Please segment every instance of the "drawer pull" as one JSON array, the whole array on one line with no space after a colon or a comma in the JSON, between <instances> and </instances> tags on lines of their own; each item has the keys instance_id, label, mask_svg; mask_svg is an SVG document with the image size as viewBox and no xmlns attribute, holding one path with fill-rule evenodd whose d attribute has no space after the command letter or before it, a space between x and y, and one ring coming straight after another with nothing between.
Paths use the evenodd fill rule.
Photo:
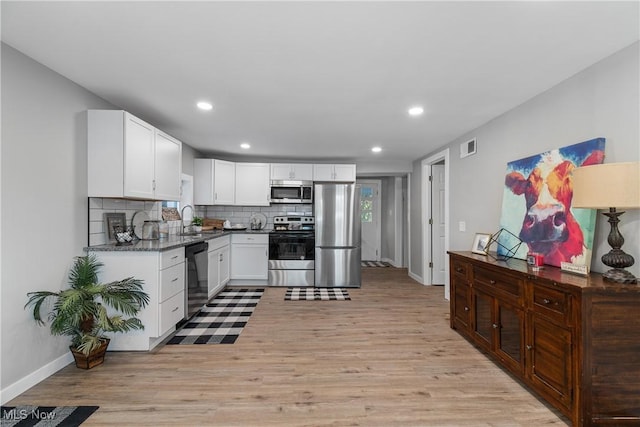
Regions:
<instances>
[{"instance_id":1,"label":"drawer pull","mask_svg":"<svg viewBox=\"0 0 640 427\"><path fill-rule=\"evenodd\" d=\"M466 306L464 307L464 311L468 311L466 312L470 311L470 308Z\"/></svg>"},{"instance_id":2,"label":"drawer pull","mask_svg":"<svg viewBox=\"0 0 640 427\"><path fill-rule=\"evenodd\" d=\"M179 257L179 255L176 255L171 258L171 259L175 259Z\"/></svg>"},{"instance_id":3,"label":"drawer pull","mask_svg":"<svg viewBox=\"0 0 640 427\"><path fill-rule=\"evenodd\" d=\"M175 282L178 281L178 277L174 278L171 282Z\"/></svg>"},{"instance_id":4,"label":"drawer pull","mask_svg":"<svg viewBox=\"0 0 640 427\"><path fill-rule=\"evenodd\" d=\"M176 312L179 308L179 306L176 306L172 311L172 312Z\"/></svg>"},{"instance_id":5,"label":"drawer pull","mask_svg":"<svg viewBox=\"0 0 640 427\"><path fill-rule=\"evenodd\" d=\"M544 297L543 302L544 304L548 305L552 303L552 300L545 298Z\"/></svg>"},{"instance_id":6,"label":"drawer pull","mask_svg":"<svg viewBox=\"0 0 640 427\"><path fill-rule=\"evenodd\" d=\"M496 281L491 279L490 282L493 286L494 285L497 283Z\"/></svg>"},{"instance_id":7,"label":"drawer pull","mask_svg":"<svg viewBox=\"0 0 640 427\"><path fill-rule=\"evenodd\" d=\"M457 272L461 273L465 270L459 267L456 267L455 270Z\"/></svg>"}]
</instances>

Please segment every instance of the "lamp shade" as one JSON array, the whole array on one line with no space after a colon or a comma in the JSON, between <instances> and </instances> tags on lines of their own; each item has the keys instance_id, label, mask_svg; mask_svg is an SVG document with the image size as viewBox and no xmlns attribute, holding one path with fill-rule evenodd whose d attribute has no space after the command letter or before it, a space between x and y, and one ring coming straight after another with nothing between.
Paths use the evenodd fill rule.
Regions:
<instances>
[{"instance_id":1,"label":"lamp shade","mask_svg":"<svg viewBox=\"0 0 640 427\"><path fill-rule=\"evenodd\" d=\"M571 206L575 208L592 208L596 209L623 208L640 208L640 162L625 162L594 165L576 168L573 172L573 196Z\"/></svg>"}]
</instances>

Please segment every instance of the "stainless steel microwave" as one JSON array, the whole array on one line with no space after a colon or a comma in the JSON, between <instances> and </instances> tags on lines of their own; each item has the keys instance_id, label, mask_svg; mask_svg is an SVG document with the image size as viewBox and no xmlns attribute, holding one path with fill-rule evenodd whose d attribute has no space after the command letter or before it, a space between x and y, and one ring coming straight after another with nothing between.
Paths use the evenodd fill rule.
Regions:
<instances>
[{"instance_id":1,"label":"stainless steel microwave","mask_svg":"<svg viewBox=\"0 0 640 427\"><path fill-rule=\"evenodd\" d=\"M313 200L313 181L290 181L272 180L270 188L270 203L279 203L296 204L305 203L310 204Z\"/></svg>"}]
</instances>

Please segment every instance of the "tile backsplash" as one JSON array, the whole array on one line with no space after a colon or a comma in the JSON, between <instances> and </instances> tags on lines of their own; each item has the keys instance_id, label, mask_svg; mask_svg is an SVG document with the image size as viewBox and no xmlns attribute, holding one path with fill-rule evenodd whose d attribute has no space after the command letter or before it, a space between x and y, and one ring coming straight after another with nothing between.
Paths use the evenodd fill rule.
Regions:
<instances>
[{"instance_id":1,"label":"tile backsplash","mask_svg":"<svg viewBox=\"0 0 640 427\"><path fill-rule=\"evenodd\" d=\"M206 208L205 217L229 220L231 224L242 224L248 227L250 226L250 218L255 213L263 213L267 219L267 223L264 229L269 230L273 229L273 217L278 216L284 216L290 213L298 215L306 214L311 215L313 211L311 204L275 204L270 206L249 206L245 207L239 206L198 206L197 209Z\"/></svg>"},{"instance_id":2,"label":"tile backsplash","mask_svg":"<svg viewBox=\"0 0 640 427\"><path fill-rule=\"evenodd\" d=\"M108 243L106 229L104 222L104 213L125 213L127 224L130 225L135 212L140 211L146 211L151 220L161 219L161 212L162 202L104 198L95 198L91 197L89 200L89 246L94 246Z\"/></svg>"},{"instance_id":3,"label":"tile backsplash","mask_svg":"<svg viewBox=\"0 0 640 427\"><path fill-rule=\"evenodd\" d=\"M146 211L151 220L162 220L162 201L146 201L104 198L93 198L89 199L89 247L108 243L104 220L104 213L125 213L127 224L131 224L133 216L137 211ZM269 230L273 229L273 217L291 214L302 215L311 215L313 211L311 204L276 204L269 206L194 206L196 215L202 217L229 220L231 224L243 224L249 228L251 216L255 213L263 213L267 219L267 223L264 229ZM180 221L168 221L170 234L179 233Z\"/></svg>"}]
</instances>

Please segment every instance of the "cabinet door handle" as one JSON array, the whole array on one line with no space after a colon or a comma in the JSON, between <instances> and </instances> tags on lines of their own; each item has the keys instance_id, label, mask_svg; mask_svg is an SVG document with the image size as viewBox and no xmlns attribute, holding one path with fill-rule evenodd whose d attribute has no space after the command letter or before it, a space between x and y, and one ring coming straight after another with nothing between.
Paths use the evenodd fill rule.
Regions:
<instances>
[{"instance_id":1,"label":"cabinet door handle","mask_svg":"<svg viewBox=\"0 0 640 427\"><path fill-rule=\"evenodd\" d=\"M466 306L464 307L464 311L468 311L466 312L470 311L470 308Z\"/></svg>"},{"instance_id":2,"label":"cabinet door handle","mask_svg":"<svg viewBox=\"0 0 640 427\"><path fill-rule=\"evenodd\" d=\"M175 282L178 281L178 277L174 278L171 282Z\"/></svg>"},{"instance_id":3,"label":"cabinet door handle","mask_svg":"<svg viewBox=\"0 0 640 427\"><path fill-rule=\"evenodd\" d=\"M497 282L496 281L491 279L490 282L490 284L495 285Z\"/></svg>"},{"instance_id":4,"label":"cabinet door handle","mask_svg":"<svg viewBox=\"0 0 640 427\"><path fill-rule=\"evenodd\" d=\"M526 345L526 349L530 351L530 349L531 351L533 347L530 345Z\"/></svg>"},{"instance_id":5,"label":"cabinet door handle","mask_svg":"<svg viewBox=\"0 0 640 427\"><path fill-rule=\"evenodd\" d=\"M492 323L492 327L495 329L498 329L499 327L499 325L494 323L493 325Z\"/></svg>"},{"instance_id":6,"label":"cabinet door handle","mask_svg":"<svg viewBox=\"0 0 640 427\"><path fill-rule=\"evenodd\" d=\"M180 256L176 255L171 258L171 259L175 259L179 257Z\"/></svg>"},{"instance_id":7,"label":"cabinet door handle","mask_svg":"<svg viewBox=\"0 0 640 427\"><path fill-rule=\"evenodd\" d=\"M176 312L179 308L177 305L172 311L172 312Z\"/></svg>"},{"instance_id":8,"label":"cabinet door handle","mask_svg":"<svg viewBox=\"0 0 640 427\"><path fill-rule=\"evenodd\" d=\"M457 268L456 266L455 271L461 273L464 271L462 268L458 267Z\"/></svg>"}]
</instances>

